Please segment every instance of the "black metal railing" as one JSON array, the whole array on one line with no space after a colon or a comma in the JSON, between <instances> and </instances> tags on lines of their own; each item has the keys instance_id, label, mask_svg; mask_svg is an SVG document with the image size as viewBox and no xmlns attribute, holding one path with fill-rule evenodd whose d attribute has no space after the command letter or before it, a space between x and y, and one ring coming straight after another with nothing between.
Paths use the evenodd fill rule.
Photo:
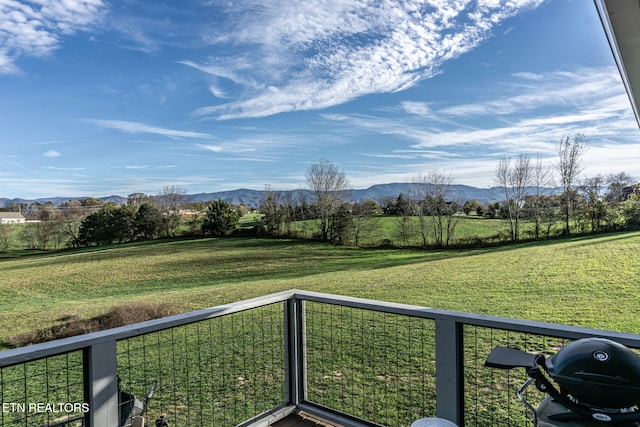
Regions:
<instances>
[{"instance_id":1,"label":"black metal railing","mask_svg":"<svg viewBox=\"0 0 640 427\"><path fill-rule=\"evenodd\" d=\"M283 303L280 302L190 324L121 340L117 344L118 375L120 380L120 388L137 396L146 396L153 389L153 395L146 406L146 415L154 419L165 416L170 425L207 426L237 425L284 402L284 338Z\"/></svg>"},{"instance_id":2,"label":"black metal railing","mask_svg":"<svg viewBox=\"0 0 640 427\"><path fill-rule=\"evenodd\" d=\"M528 413L514 395L526 377L524 371L505 372L484 368L484 358L497 344L551 355L571 340L591 336L609 337L632 348L640 348L640 336L636 335L447 311L407 305L293 290L241 302L96 333L0 352L0 426L78 425L108 427L131 424L131 417L142 412L152 426L154 420L163 416L171 426L251 426L278 419L298 409L346 426L407 426L417 418L437 416L465 426L520 426L528 424ZM543 398L535 394L529 398L533 403Z\"/></svg>"},{"instance_id":3,"label":"black metal railing","mask_svg":"<svg viewBox=\"0 0 640 427\"><path fill-rule=\"evenodd\" d=\"M433 320L322 303L307 302L305 315L306 333L306 401L384 425L407 425L422 414L435 414L436 395L435 336L435 325Z\"/></svg>"}]
</instances>

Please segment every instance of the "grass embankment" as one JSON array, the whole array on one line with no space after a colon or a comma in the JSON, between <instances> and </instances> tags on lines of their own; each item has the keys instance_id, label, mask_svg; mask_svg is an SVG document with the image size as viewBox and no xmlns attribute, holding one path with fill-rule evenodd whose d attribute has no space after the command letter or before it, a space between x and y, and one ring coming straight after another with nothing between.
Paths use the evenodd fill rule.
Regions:
<instances>
[{"instance_id":1,"label":"grass embankment","mask_svg":"<svg viewBox=\"0 0 640 427\"><path fill-rule=\"evenodd\" d=\"M312 242L242 238L165 241L71 251L1 261L0 339L35 329L51 326L59 319L71 316L91 317L102 314L115 305L126 302L172 303L177 310L186 311L230 302L287 289L296 288L463 311L562 323L640 333L640 320L636 315L640 282L640 233L627 233L481 249L432 251L338 247Z\"/></svg>"}]
</instances>

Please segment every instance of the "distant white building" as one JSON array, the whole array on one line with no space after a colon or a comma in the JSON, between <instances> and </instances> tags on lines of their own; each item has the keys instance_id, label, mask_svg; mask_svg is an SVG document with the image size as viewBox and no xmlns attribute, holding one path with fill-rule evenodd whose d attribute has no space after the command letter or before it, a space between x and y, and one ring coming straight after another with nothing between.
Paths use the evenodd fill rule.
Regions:
<instances>
[{"instance_id":1,"label":"distant white building","mask_svg":"<svg viewBox=\"0 0 640 427\"><path fill-rule=\"evenodd\" d=\"M0 212L0 224L13 224L24 223L26 222L25 218L21 213L13 212Z\"/></svg>"}]
</instances>

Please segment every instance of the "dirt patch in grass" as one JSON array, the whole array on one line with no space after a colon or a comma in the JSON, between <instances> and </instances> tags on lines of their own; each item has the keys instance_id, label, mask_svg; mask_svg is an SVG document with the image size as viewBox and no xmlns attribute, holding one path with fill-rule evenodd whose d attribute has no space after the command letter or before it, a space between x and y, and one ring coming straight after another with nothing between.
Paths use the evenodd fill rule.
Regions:
<instances>
[{"instance_id":1,"label":"dirt patch in grass","mask_svg":"<svg viewBox=\"0 0 640 427\"><path fill-rule=\"evenodd\" d=\"M50 341L132 324L177 314L179 313L170 303L157 304L136 302L121 304L113 307L106 314L86 319L73 315L58 319L61 323L51 327L17 335L8 339L6 344L10 347L18 347Z\"/></svg>"}]
</instances>

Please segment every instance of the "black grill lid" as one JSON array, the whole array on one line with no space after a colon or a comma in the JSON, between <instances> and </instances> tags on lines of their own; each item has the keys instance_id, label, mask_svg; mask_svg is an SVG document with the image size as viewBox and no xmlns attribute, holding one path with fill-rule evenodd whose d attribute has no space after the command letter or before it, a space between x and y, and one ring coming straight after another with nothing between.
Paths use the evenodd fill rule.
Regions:
<instances>
[{"instance_id":1,"label":"black grill lid","mask_svg":"<svg viewBox=\"0 0 640 427\"><path fill-rule=\"evenodd\" d=\"M569 394L584 404L600 408L628 408L640 404L640 357L622 344L603 338L588 338L575 341L564 347L555 355L547 359L545 363L548 373L558 384L562 392Z\"/></svg>"}]
</instances>

